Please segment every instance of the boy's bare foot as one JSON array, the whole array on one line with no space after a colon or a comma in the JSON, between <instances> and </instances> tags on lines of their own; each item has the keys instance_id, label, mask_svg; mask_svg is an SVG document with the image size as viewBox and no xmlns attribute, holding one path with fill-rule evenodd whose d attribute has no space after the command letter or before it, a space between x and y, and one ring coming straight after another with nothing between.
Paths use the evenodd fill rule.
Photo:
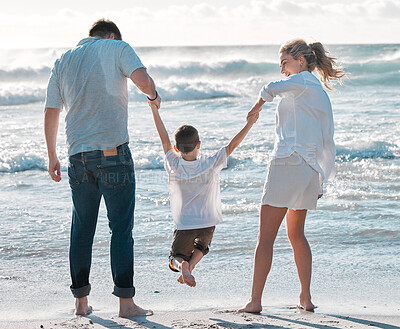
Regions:
<instances>
[{"instance_id":1,"label":"boy's bare foot","mask_svg":"<svg viewBox=\"0 0 400 329\"><path fill-rule=\"evenodd\" d=\"M83 316L88 315L91 313L92 313L92 307L88 305L88 300L87 296L80 298L76 298L75 309L75 315L79 315Z\"/></svg>"},{"instance_id":2,"label":"boy's bare foot","mask_svg":"<svg viewBox=\"0 0 400 329\"><path fill-rule=\"evenodd\" d=\"M238 312L255 313L260 313L262 310L262 306L260 302L255 302L250 300L244 307L236 311Z\"/></svg>"},{"instance_id":3,"label":"boy's bare foot","mask_svg":"<svg viewBox=\"0 0 400 329\"><path fill-rule=\"evenodd\" d=\"M196 286L195 278L194 277L191 273L189 269L189 264L187 261L183 261L181 265L182 275L183 282L189 286L193 287Z\"/></svg>"},{"instance_id":4,"label":"boy's bare foot","mask_svg":"<svg viewBox=\"0 0 400 329\"><path fill-rule=\"evenodd\" d=\"M311 301L311 297L308 293L308 295L304 295L300 294L300 302L298 306L296 307L302 310L309 311L313 312L316 307Z\"/></svg>"},{"instance_id":5,"label":"boy's bare foot","mask_svg":"<svg viewBox=\"0 0 400 329\"><path fill-rule=\"evenodd\" d=\"M181 275L180 275L177 280L179 283L184 284L183 276Z\"/></svg>"},{"instance_id":6,"label":"boy's bare foot","mask_svg":"<svg viewBox=\"0 0 400 329\"><path fill-rule=\"evenodd\" d=\"M119 315L117 316L124 318L130 318L140 316L148 316L153 315L153 311L144 309L138 306L134 303L133 298L120 298L120 306Z\"/></svg>"}]
</instances>

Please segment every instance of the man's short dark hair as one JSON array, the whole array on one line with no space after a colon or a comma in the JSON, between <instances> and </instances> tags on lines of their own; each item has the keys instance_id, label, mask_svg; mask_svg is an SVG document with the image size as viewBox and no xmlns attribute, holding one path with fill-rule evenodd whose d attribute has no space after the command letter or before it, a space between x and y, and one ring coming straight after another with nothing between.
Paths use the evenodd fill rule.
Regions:
<instances>
[{"instance_id":1,"label":"man's short dark hair","mask_svg":"<svg viewBox=\"0 0 400 329\"><path fill-rule=\"evenodd\" d=\"M106 38L112 33L114 33L114 39L117 40L122 40L122 37L120 32L116 24L109 20L103 19L99 19L94 23L89 31L89 36L91 37L95 37Z\"/></svg>"},{"instance_id":2,"label":"man's short dark hair","mask_svg":"<svg viewBox=\"0 0 400 329\"><path fill-rule=\"evenodd\" d=\"M176 147L180 152L184 153L188 153L194 150L199 141L199 137L197 129L192 126L188 125L183 125L179 127L176 129L174 136Z\"/></svg>"}]
</instances>

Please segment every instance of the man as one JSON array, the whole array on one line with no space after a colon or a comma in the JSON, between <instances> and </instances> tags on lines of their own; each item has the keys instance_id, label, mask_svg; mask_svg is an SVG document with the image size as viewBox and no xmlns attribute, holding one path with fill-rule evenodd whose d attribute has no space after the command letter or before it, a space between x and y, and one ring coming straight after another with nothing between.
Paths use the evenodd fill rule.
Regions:
<instances>
[{"instance_id":1,"label":"man","mask_svg":"<svg viewBox=\"0 0 400 329\"><path fill-rule=\"evenodd\" d=\"M72 282L71 290L76 300L76 315L84 315L91 312L87 297L90 291L89 275L91 263L92 247L101 196L105 201L111 234L111 266L114 285L113 294L119 297L119 316L128 318L139 315L152 314L151 310L145 310L136 305L133 299L135 292L133 284L133 240L132 236L135 189L134 169L131 154L128 146L127 115L128 102L127 87L127 78L130 78L155 106L159 107L161 102L152 79L134 51L127 43L123 42L119 29L113 22L103 19L95 22L89 32L89 37L81 40L77 46L63 54L55 63L48 84L44 116L44 128L49 160L48 172L53 180L57 182L61 180L60 165L56 152L56 142L60 110L64 107L67 112L65 120L69 159L68 174L72 193L73 207L69 257Z\"/></svg>"}]
</instances>

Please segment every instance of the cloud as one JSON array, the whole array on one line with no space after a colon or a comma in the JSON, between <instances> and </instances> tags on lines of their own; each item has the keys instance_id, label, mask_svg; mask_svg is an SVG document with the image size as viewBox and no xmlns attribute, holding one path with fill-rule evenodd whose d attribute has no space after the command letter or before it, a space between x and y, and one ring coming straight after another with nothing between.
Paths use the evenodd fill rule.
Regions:
<instances>
[{"instance_id":1,"label":"cloud","mask_svg":"<svg viewBox=\"0 0 400 329\"><path fill-rule=\"evenodd\" d=\"M367 43L382 42L393 43L400 42L400 35L386 31L400 31L400 2L392 0L376 0L340 2L308 0L299 2L294 0L277 0L267 1L255 0L236 5L222 6L212 2L203 2L194 5L165 5L158 7L146 7L145 3L139 6L117 10L115 8L103 10L97 8L86 12L75 9L63 8L51 14L15 14L0 13L0 31L2 35L2 45L12 47L50 47L71 46L87 35L90 25L98 18L105 17L115 21L120 28L124 39L136 45L148 45L241 44L264 44L273 43L277 44L296 37L311 37L329 43Z\"/></svg>"},{"instance_id":2,"label":"cloud","mask_svg":"<svg viewBox=\"0 0 400 329\"><path fill-rule=\"evenodd\" d=\"M367 4L371 10L375 11L378 16L381 17L389 19L394 19L398 20L400 16L400 2L398 1L386 1L380 0L382 1L371 1Z\"/></svg>"}]
</instances>

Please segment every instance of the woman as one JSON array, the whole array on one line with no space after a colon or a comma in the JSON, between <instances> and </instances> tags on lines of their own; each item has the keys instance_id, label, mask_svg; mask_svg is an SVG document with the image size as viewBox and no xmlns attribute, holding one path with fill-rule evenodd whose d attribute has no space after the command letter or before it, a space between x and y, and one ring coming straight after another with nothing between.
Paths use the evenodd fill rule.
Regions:
<instances>
[{"instance_id":1,"label":"woman","mask_svg":"<svg viewBox=\"0 0 400 329\"><path fill-rule=\"evenodd\" d=\"M250 300L240 312L261 312L262 306L261 299L267 276L271 267L273 252L273 245L282 220L286 216L287 233L294 252L294 256L301 285L299 308L310 311L315 308L311 300L310 288L312 259L311 251L304 233L304 227L307 210L316 208L317 199L322 196L322 184L334 176L335 145L333 139L333 120L330 100L321 83L311 72L316 70L324 86L331 91L330 82L337 79L342 85L341 79L346 75L336 64L336 59L330 56L320 42L309 44L302 40L294 40L282 46L280 50L280 62L281 72L287 79L270 83L262 88L259 99L248 114L251 115L260 112L264 103L272 101L277 95L281 98L276 111L276 139L263 192L258 240L255 253L252 293Z\"/></svg>"}]
</instances>

